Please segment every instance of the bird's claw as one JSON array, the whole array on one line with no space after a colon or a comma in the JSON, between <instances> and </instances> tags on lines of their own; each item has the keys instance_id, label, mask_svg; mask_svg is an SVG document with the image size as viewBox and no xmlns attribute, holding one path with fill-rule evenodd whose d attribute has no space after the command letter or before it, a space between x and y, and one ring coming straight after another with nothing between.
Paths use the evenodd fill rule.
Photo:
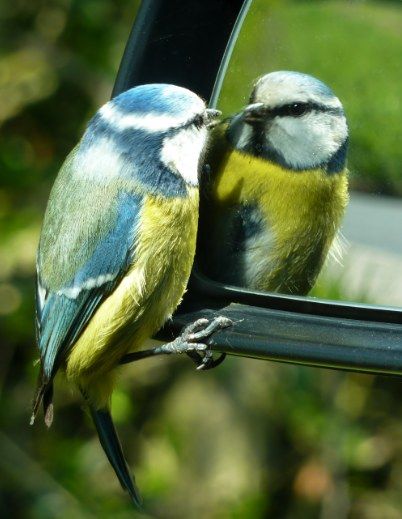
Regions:
<instances>
[{"instance_id":1,"label":"bird's claw","mask_svg":"<svg viewBox=\"0 0 402 519\"><path fill-rule=\"evenodd\" d=\"M219 316L210 321L205 318L198 319L198 320L186 327L180 337L180 339L190 344L201 339L205 339L215 332L231 326L234 323L228 318L223 316ZM196 365L196 370L205 371L216 367L222 363L226 356L223 352L218 358L214 359L212 350L208 349L207 345L203 343L195 343L196 347L193 349L186 352L189 357ZM204 348L199 348L199 346L204 346Z\"/></svg>"},{"instance_id":2,"label":"bird's claw","mask_svg":"<svg viewBox=\"0 0 402 519\"><path fill-rule=\"evenodd\" d=\"M226 356L224 352L216 359L213 358L213 352L206 343L197 341L207 338L214 332L231 326L234 323L229 319L223 316L219 316L210 321L204 318L199 319L185 328L180 336L173 341L151 349L126 354L120 361L120 364L125 364L149 357L162 354L179 354L186 353L193 361L196 365L198 370L209 370L221 364Z\"/></svg>"},{"instance_id":3,"label":"bird's claw","mask_svg":"<svg viewBox=\"0 0 402 519\"><path fill-rule=\"evenodd\" d=\"M200 371L204 371L212 369L218 366L224 361L226 357L226 353L222 353L215 359L214 360L212 350L207 350L204 356L199 360L201 361L196 362L197 366L196 369Z\"/></svg>"},{"instance_id":4,"label":"bird's claw","mask_svg":"<svg viewBox=\"0 0 402 519\"><path fill-rule=\"evenodd\" d=\"M228 318L223 316L219 316L214 318L211 322L205 318L201 318L197 320L193 323L187 326L182 333L180 337L187 341L191 342L206 338L215 332L231 326L234 323Z\"/></svg>"}]
</instances>

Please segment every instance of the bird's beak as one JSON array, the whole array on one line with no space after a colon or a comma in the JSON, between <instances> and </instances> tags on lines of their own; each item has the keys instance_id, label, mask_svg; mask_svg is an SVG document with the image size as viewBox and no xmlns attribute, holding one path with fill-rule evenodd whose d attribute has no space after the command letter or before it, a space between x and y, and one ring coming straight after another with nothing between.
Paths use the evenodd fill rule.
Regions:
<instances>
[{"instance_id":1,"label":"bird's beak","mask_svg":"<svg viewBox=\"0 0 402 519\"><path fill-rule=\"evenodd\" d=\"M243 114L243 120L247 123L251 124L265 121L269 116L269 108L262 103L254 103L249 105L244 109Z\"/></svg>"},{"instance_id":2,"label":"bird's beak","mask_svg":"<svg viewBox=\"0 0 402 519\"><path fill-rule=\"evenodd\" d=\"M219 123L218 119L222 114L222 112L218 110L214 109L207 108L206 111L206 125L208 129L210 129L217 125Z\"/></svg>"}]
</instances>

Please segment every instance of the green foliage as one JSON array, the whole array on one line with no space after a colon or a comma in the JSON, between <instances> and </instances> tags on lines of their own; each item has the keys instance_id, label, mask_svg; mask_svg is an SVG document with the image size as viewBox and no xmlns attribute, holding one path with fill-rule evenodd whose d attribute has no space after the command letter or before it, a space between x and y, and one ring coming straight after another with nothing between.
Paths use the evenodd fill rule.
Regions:
<instances>
[{"instance_id":1,"label":"green foliage","mask_svg":"<svg viewBox=\"0 0 402 519\"><path fill-rule=\"evenodd\" d=\"M1 4L0 59L0 120L2 135L0 141L0 387L3 393L0 409L0 515L36 519L161 517L165 518L285 518L290 519L401 518L402 505L402 427L398 380L250 360L230 358L217 371L197 373L186 359L154 359L123 368L113 404L115 416L130 465L134 467L149 515L140 516L132 510L101 450L88 415L83 411L81 398L59 378L57 382L55 423L49 432L40 421L29 428L30 406L36 378L33 300L34 259L40 225L50 186L65 156L78 139L88 118L108 97L138 1L121 0L57 0L38 2L16 0ZM272 2L268 18L260 13L267 0L258 0L246 23L249 31L229 73L237 79L225 88L227 113L244 103L254 77L264 72L257 62L268 57L267 69L294 68L317 75L330 84L345 103L352 129L352 170L367 173L380 189L400 190L397 168L401 153L396 140L401 107L399 100L401 36L399 30L402 12L397 2ZM335 286L332 295L341 295Z\"/></svg>"}]
</instances>

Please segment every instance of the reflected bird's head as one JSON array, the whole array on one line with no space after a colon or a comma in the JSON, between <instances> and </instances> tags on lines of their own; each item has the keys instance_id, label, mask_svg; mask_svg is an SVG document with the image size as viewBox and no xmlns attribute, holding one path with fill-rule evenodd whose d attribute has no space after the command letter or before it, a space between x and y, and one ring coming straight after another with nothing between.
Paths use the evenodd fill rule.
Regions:
<instances>
[{"instance_id":1,"label":"reflected bird's head","mask_svg":"<svg viewBox=\"0 0 402 519\"><path fill-rule=\"evenodd\" d=\"M148 84L133 88L121 94L104 105L91 120L81 143L79 152L82 163L81 171L99 181L110 179L115 175L121 175L136 179L152 192L166 190L174 196L183 184L198 185L198 164L207 136L207 128L221 112L207 109L202 99L187 89L169 84Z\"/></svg>"},{"instance_id":2,"label":"reflected bird's head","mask_svg":"<svg viewBox=\"0 0 402 519\"><path fill-rule=\"evenodd\" d=\"M323 168L329 173L341 172L345 164L348 136L347 124L342 104L329 87L319 80L306 74L287 71L279 71L264 75L256 82L250 98L250 104L232 119L229 125L228 134L229 141L237 149L256 156L263 157L288 169L299 171L308 169Z\"/></svg>"}]
</instances>

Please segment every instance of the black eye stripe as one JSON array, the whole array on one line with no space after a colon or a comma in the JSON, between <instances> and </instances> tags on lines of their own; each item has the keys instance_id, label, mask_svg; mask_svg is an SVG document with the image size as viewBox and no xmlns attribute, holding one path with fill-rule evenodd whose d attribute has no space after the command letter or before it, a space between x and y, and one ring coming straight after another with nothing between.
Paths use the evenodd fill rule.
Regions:
<instances>
[{"instance_id":1,"label":"black eye stripe","mask_svg":"<svg viewBox=\"0 0 402 519\"><path fill-rule=\"evenodd\" d=\"M198 114L195 116L190 120L178 126L173 130L175 131L179 131L183 129L190 128L191 126L195 126L198 130L199 129L203 128L206 124L205 118L203 114Z\"/></svg>"},{"instance_id":2,"label":"black eye stripe","mask_svg":"<svg viewBox=\"0 0 402 519\"><path fill-rule=\"evenodd\" d=\"M272 111L272 115L279 116L285 116L298 117L303 115L312 109L308 103L289 103L273 109Z\"/></svg>"},{"instance_id":3,"label":"black eye stripe","mask_svg":"<svg viewBox=\"0 0 402 519\"><path fill-rule=\"evenodd\" d=\"M338 115L343 115L343 110L340 108L329 107L318 103L310 102L297 102L285 104L274 108L269 110L272 117L277 117L275 116L284 117L299 117L313 111L318 112L328 113Z\"/></svg>"},{"instance_id":4,"label":"black eye stripe","mask_svg":"<svg viewBox=\"0 0 402 519\"><path fill-rule=\"evenodd\" d=\"M194 124L197 128L202 128L205 124L205 120L203 116L201 115L196 115L193 120L192 120L190 124Z\"/></svg>"}]
</instances>

